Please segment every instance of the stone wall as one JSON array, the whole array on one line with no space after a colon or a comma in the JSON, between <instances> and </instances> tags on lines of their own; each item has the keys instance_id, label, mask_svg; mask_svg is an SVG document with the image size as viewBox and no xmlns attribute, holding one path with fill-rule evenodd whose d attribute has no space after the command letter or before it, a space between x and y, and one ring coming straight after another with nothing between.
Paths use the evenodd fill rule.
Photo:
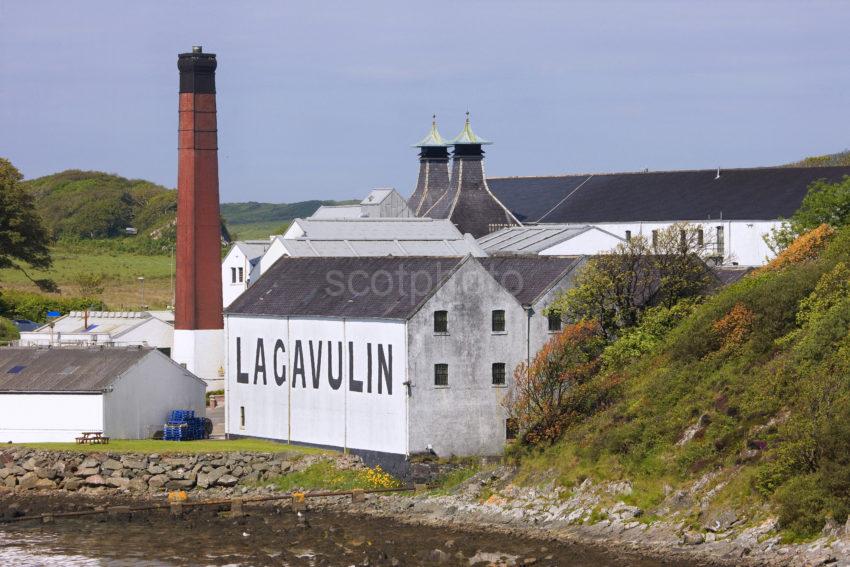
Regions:
<instances>
[{"instance_id":1,"label":"stone wall","mask_svg":"<svg viewBox=\"0 0 850 567\"><path fill-rule=\"evenodd\" d=\"M42 451L25 448L0 450L0 490L59 489L69 491L100 491L115 489L138 493L234 487L238 484L247 485L306 468L318 461L329 457L318 455L305 455L293 453L217 453L190 455L120 454L106 452L86 453ZM340 467L358 466L360 460L352 456L334 457Z\"/></svg>"}]
</instances>

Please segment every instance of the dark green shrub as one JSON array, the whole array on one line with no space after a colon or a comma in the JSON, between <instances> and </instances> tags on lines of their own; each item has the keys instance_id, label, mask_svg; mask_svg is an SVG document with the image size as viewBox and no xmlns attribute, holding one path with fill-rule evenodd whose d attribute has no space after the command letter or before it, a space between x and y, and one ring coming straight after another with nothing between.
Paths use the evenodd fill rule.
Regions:
<instances>
[{"instance_id":1,"label":"dark green shrub","mask_svg":"<svg viewBox=\"0 0 850 567\"><path fill-rule=\"evenodd\" d=\"M778 520L780 528L785 532L789 539L802 539L816 535L822 530L827 518L827 510L829 498L821 485L821 476L817 474L794 477L777 491L775 500L778 506L779 512Z\"/></svg>"}]
</instances>

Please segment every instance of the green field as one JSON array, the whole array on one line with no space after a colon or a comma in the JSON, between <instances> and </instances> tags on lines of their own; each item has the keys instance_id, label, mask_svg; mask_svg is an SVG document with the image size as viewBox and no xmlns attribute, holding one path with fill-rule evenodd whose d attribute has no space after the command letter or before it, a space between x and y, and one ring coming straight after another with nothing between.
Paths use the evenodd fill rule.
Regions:
<instances>
[{"instance_id":1,"label":"green field","mask_svg":"<svg viewBox=\"0 0 850 567\"><path fill-rule=\"evenodd\" d=\"M268 221L245 223L228 223L228 228L230 232L231 236L234 240L263 240L268 239L270 235L281 235L289 225L289 221L281 221Z\"/></svg>"},{"instance_id":2,"label":"green field","mask_svg":"<svg viewBox=\"0 0 850 567\"><path fill-rule=\"evenodd\" d=\"M25 443L16 445L43 450L81 452L140 453L181 454L191 454L229 452L293 452L303 454L332 454L332 451L314 448L254 439L238 439L234 440L165 441L157 440L112 440L106 445L81 445L74 443Z\"/></svg>"},{"instance_id":3,"label":"green field","mask_svg":"<svg viewBox=\"0 0 850 567\"><path fill-rule=\"evenodd\" d=\"M83 274L103 274L103 290L100 298L113 310L138 309L142 302L142 283L136 278L144 277L144 303L152 309L163 309L172 301L171 281L172 259L167 255L139 255L113 250L76 250L60 245L52 248L53 266L50 270L30 270L32 278L49 278L54 280L60 288L60 294L64 296L77 296L82 294L78 279ZM38 291L37 287L28 280L22 272L12 269L2 269L0 273L0 288L27 291Z\"/></svg>"}]
</instances>

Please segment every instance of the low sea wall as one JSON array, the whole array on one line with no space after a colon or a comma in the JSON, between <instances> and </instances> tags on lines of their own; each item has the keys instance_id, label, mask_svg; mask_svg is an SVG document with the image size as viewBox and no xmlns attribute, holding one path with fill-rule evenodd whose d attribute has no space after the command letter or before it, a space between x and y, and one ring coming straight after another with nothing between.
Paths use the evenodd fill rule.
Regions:
<instances>
[{"instance_id":1,"label":"low sea wall","mask_svg":"<svg viewBox=\"0 0 850 567\"><path fill-rule=\"evenodd\" d=\"M56 489L71 491L91 489L120 489L138 493L234 487L240 484L253 484L308 467L321 459L330 458L322 455L306 455L295 453L249 453L233 452L190 455L115 453L104 452L86 453L43 451L24 448L0 450L0 486L11 490ZM361 466L357 457L342 455L333 457L339 467Z\"/></svg>"}]
</instances>

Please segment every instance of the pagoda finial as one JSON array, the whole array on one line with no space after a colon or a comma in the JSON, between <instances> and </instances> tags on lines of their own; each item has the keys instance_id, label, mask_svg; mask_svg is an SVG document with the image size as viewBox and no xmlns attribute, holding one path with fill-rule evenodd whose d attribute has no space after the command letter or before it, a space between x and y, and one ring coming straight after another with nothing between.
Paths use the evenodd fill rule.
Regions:
<instances>
[{"instance_id":1,"label":"pagoda finial","mask_svg":"<svg viewBox=\"0 0 850 567\"><path fill-rule=\"evenodd\" d=\"M488 145L493 143L479 137L472 131L470 117L470 112L467 108L465 123L464 127L460 134L448 143L455 145Z\"/></svg>"},{"instance_id":2,"label":"pagoda finial","mask_svg":"<svg viewBox=\"0 0 850 567\"><path fill-rule=\"evenodd\" d=\"M414 145L413 147L418 147L422 148L427 147L445 147L448 145L439 133L437 129L436 114L432 114L432 125L429 132L419 143Z\"/></svg>"}]
</instances>

